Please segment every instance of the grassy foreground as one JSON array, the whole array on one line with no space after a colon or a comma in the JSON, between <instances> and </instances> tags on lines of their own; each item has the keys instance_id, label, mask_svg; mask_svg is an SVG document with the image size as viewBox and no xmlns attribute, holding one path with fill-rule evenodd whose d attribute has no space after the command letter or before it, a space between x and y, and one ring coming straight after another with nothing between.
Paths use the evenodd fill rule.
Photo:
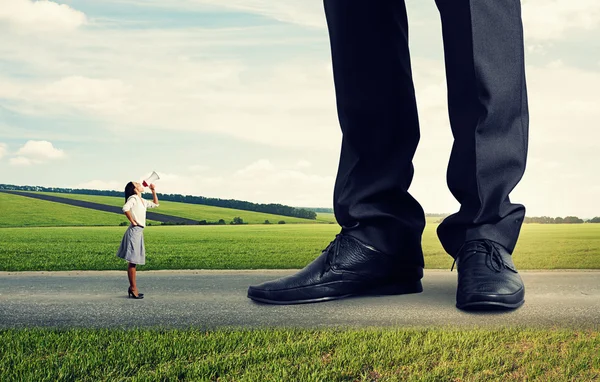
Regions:
<instances>
[{"instance_id":1,"label":"grassy foreground","mask_svg":"<svg viewBox=\"0 0 600 382\"><path fill-rule=\"evenodd\" d=\"M106 330L74 329L65 331L42 329L0 331L0 376L3 381L130 380L312 381L511 381L533 380L554 381L590 381L600 379L600 335L598 331L585 331L542 329L459 330L449 329L368 329L303 330L293 329L224 330L206 332L195 330Z\"/></svg>"},{"instance_id":2,"label":"grassy foreground","mask_svg":"<svg viewBox=\"0 0 600 382\"><path fill-rule=\"evenodd\" d=\"M316 257L340 230L337 225L321 224L297 225L194 226L153 226L145 229L147 261L141 270L168 269L287 269L302 268ZM122 270L125 263L115 255L126 227L70 227L66 228L0 228L0 271L56 270ZM525 224L514 255L514 261L519 269L600 269L600 224L560 225ZM453 260L445 253L438 240L435 231L437 224L430 224L425 229L423 240L426 267L432 269L436 268L449 269Z\"/></svg>"}]
</instances>

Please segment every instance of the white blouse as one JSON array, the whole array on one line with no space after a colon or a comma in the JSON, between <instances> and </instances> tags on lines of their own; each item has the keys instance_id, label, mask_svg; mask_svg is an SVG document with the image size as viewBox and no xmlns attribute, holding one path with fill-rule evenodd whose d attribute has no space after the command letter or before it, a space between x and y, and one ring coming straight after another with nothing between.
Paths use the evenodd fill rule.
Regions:
<instances>
[{"instance_id":1,"label":"white blouse","mask_svg":"<svg viewBox=\"0 0 600 382\"><path fill-rule=\"evenodd\" d=\"M154 202L146 200L136 195L131 195L128 199L124 206L122 207L123 212L130 211L134 220L136 221L139 226L145 227L146 223L146 208L154 208L159 206L159 204L155 204Z\"/></svg>"}]
</instances>

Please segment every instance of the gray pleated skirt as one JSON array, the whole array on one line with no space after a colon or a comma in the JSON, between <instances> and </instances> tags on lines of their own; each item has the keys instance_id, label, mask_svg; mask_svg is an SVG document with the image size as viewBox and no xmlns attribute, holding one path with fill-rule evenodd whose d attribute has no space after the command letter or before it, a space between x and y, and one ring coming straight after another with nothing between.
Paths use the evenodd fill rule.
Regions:
<instances>
[{"instance_id":1,"label":"gray pleated skirt","mask_svg":"<svg viewBox=\"0 0 600 382\"><path fill-rule=\"evenodd\" d=\"M130 225L126 231L121 242L119 249L116 256L122 258L131 263L141 265L145 265L145 251L143 231L144 227Z\"/></svg>"}]
</instances>

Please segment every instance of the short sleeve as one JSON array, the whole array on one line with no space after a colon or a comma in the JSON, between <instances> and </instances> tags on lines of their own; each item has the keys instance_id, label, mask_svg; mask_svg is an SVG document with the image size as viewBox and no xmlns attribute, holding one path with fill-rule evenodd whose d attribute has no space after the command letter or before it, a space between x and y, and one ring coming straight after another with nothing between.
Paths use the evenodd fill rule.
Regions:
<instances>
[{"instance_id":1,"label":"short sleeve","mask_svg":"<svg viewBox=\"0 0 600 382\"><path fill-rule=\"evenodd\" d=\"M131 196L127 201L123 207L122 209L124 213L128 211L131 210L136 203L137 201L135 197L133 196Z\"/></svg>"},{"instance_id":2,"label":"short sleeve","mask_svg":"<svg viewBox=\"0 0 600 382\"><path fill-rule=\"evenodd\" d=\"M149 201L144 199L145 204L146 208L155 208L159 206L160 205L153 202L154 201Z\"/></svg>"}]
</instances>

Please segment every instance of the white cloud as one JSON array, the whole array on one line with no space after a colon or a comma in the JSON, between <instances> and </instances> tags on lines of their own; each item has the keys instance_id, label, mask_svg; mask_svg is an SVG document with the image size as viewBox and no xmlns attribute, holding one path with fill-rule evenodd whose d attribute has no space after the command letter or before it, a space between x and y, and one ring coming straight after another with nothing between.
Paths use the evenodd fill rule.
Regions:
<instances>
[{"instance_id":1,"label":"white cloud","mask_svg":"<svg viewBox=\"0 0 600 382\"><path fill-rule=\"evenodd\" d=\"M543 66L529 66L527 73L532 129L533 134L540 134L533 142L539 142L560 144L563 150L567 147L574 149L594 143L600 140L600 132L597 128L597 122L600 118L600 96L597 91L600 86L600 76L598 72L585 70L567 66L562 61L558 60Z\"/></svg>"},{"instance_id":2,"label":"white cloud","mask_svg":"<svg viewBox=\"0 0 600 382\"><path fill-rule=\"evenodd\" d=\"M125 103L131 89L118 79L98 79L79 76L68 76L55 81L39 80L35 82L29 81L18 81L8 78L0 78L0 98L5 98L17 101L16 110L26 114L61 115L77 112L81 112L91 115L99 116L110 115L117 115L127 110Z\"/></svg>"},{"instance_id":3,"label":"white cloud","mask_svg":"<svg viewBox=\"0 0 600 382\"><path fill-rule=\"evenodd\" d=\"M262 15L280 21L315 28L325 28L325 20L322 1L282 0L274 2L266 0L172 0L168 2L157 0L127 0L127 2L139 5L173 9L175 8L198 11L207 8L226 8L232 10Z\"/></svg>"},{"instance_id":4,"label":"white cloud","mask_svg":"<svg viewBox=\"0 0 600 382\"><path fill-rule=\"evenodd\" d=\"M17 157L10 158L9 162L11 165L18 166L28 166L28 165L40 163L40 162L29 159L24 157L19 156Z\"/></svg>"},{"instance_id":5,"label":"white cloud","mask_svg":"<svg viewBox=\"0 0 600 382\"><path fill-rule=\"evenodd\" d=\"M137 30L84 29L72 36L59 36L43 41L33 40L25 36L14 36L0 44L0 56L22 65L22 70L36 75L16 77L0 74L0 97L8 100L6 107L15 113L54 118L75 115L96 120L117 136L130 129L156 129L175 133L179 131L215 133L274 146L337 148L339 140L330 59L314 61L310 59L287 62L264 60L263 64L251 65L243 61L243 55L215 54L215 49L232 51L249 45L261 47L302 42L303 37L290 39L281 34L281 26L210 29L202 28ZM249 7L254 9L281 8L295 9L299 3L288 2L281 6L259 1L234 1L223 5L229 7ZM325 140L315 138L326 131ZM323 32L323 47L328 44Z\"/></svg>"},{"instance_id":6,"label":"white cloud","mask_svg":"<svg viewBox=\"0 0 600 382\"><path fill-rule=\"evenodd\" d=\"M600 25L600 2L596 0L523 0L522 4L524 25L527 38L535 41L563 40L567 38L566 34L575 30L590 30L597 29ZM315 28L325 28L326 25L322 1L281 0L276 2L265 0L191 0L184 3L193 4L211 5L258 14L280 21ZM422 21L418 19L411 20L411 26ZM416 5L409 5L409 7L416 7Z\"/></svg>"},{"instance_id":7,"label":"white cloud","mask_svg":"<svg viewBox=\"0 0 600 382\"><path fill-rule=\"evenodd\" d=\"M208 170L209 168L210 170L210 166L200 164L202 165L192 165L188 166L188 170L192 171L193 172L203 172Z\"/></svg>"},{"instance_id":8,"label":"white cloud","mask_svg":"<svg viewBox=\"0 0 600 382\"><path fill-rule=\"evenodd\" d=\"M60 116L78 113L103 120L117 134L123 134L123 126L145 128L149 127L170 132L185 131L218 133L250 141L283 147L318 147L329 149L338 147L340 134L335 109L335 102L330 64L325 62L297 62L280 64L265 73L264 68L250 68L231 61L181 60L162 52L152 59L172 68L163 73L164 67L140 67L134 72L125 72L129 64L121 59L129 53L115 53L118 57L106 65L105 70L113 72L122 71L123 79L96 79L80 76L72 76L47 83L19 81L0 77L0 97L15 100L10 106L13 111L27 114Z\"/></svg>"},{"instance_id":9,"label":"white cloud","mask_svg":"<svg viewBox=\"0 0 600 382\"><path fill-rule=\"evenodd\" d=\"M301 169L307 168L311 167L312 164L309 161L305 160L301 160L296 163L296 168Z\"/></svg>"},{"instance_id":10,"label":"white cloud","mask_svg":"<svg viewBox=\"0 0 600 382\"><path fill-rule=\"evenodd\" d=\"M65 157L65 154L63 150L55 148L50 141L39 141L29 140L16 152L16 156L10 159L10 164L22 166L25 165L40 164L48 161Z\"/></svg>"},{"instance_id":11,"label":"white cloud","mask_svg":"<svg viewBox=\"0 0 600 382\"><path fill-rule=\"evenodd\" d=\"M0 143L0 159L4 157L7 154L8 150L8 146L4 143Z\"/></svg>"},{"instance_id":12,"label":"white cloud","mask_svg":"<svg viewBox=\"0 0 600 382\"><path fill-rule=\"evenodd\" d=\"M271 172L276 168L269 160L265 159L261 159L253 163L240 170L236 171L236 176L243 178L254 178L252 177L263 175L264 173Z\"/></svg>"},{"instance_id":13,"label":"white cloud","mask_svg":"<svg viewBox=\"0 0 600 382\"><path fill-rule=\"evenodd\" d=\"M92 111L109 112L116 109L121 109L131 87L124 85L122 81L117 79L97 79L80 76L70 76L51 83L43 87L39 90L34 90L32 95L37 96L37 100L45 100L49 103L57 103L69 107Z\"/></svg>"},{"instance_id":14,"label":"white cloud","mask_svg":"<svg viewBox=\"0 0 600 382\"><path fill-rule=\"evenodd\" d=\"M322 1L284 0L275 1L263 0L193 0L194 3L216 5L242 11L254 13L269 17L279 21L297 24L310 27L321 28L325 28L325 19Z\"/></svg>"},{"instance_id":15,"label":"white cloud","mask_svg":"<svg viewBox=\"0 0 600 382\"><path fill-rule=\"evenodd\" d=\"M175 135L179 132L209 132L274 146L316 150L328 154L333 167L337 162L340 135L336 113L331 68L328 54L312 50L318 45L328 48L321 2L237 0L218 2L214 0L175 0L161 5L170 8L177 5L199 8L208 6L244 10L300 25L320 26L320 38L314 31L305 39L300 34L290 37L289 29L278 26L244 28L122 29L80 28L79 33L41 40L14 33L0 43L0 58L13 62L29 76L0 74L0 97L8 100L3 106L19 114L30 114L43 120L78 114L112 130L106 137L112 139L126 129L138 128L151 137L156 130ZM514 201L525 203L532 214L579 214L595 201L593 193L599 159L593 146L600 138L593 125L600 119L596 89L600 88L598 72L568 67L558 61L548 66L527 66L531 117L530 159L525 178L514 193ZM221 164L181 166L182 174L162 175L157 187L172 188L172 192L280 202L289 197L289 204L330 206L334 177L315 177L311 172L322 171L323 163L311 158L312 166L293 162L287 167L278 165L277 158L255 163L235 171L219 173ZM452 140L447 114L444 63L440 60L427 61L413 54L413 69L418 98L422 137L415 159L415 179L411 190L429 212L454 210L457 205L445 185L445 173ZM585 31L592 37L597 32L599 2L587 0L523 0L528 51L537 53L558 51L558 41ZM288 61L282 61L279 46L295 47ZM434 54L424 35L411 45L426 46L428 58ZM10 159L11 163L33 164L33 159L22 156ZM439 30L438 15L431 11L427 18ZM597 53L590 50L590 63L598 62ZM25 135L14 139L39 139L39 135ZM422 2L411 0L416 12ZM266 187L273 178L283 182ZM578 195L569 200L561 195Z\"/></svg>"},{"instance_id":16,"label":"white cloud","mask_svg":"<svg viewBox=\"0 0 600 382\"><path fill-rule=\"evenodd\" d=\"M120 190L124 189L126 183L124 183L112 180L110 181L92 180L87 182L79 184L72 188L84 189L107 190Z\"/></svg>"},{"instance_id":17,"label":"white cloud","mask_svg":"<svg viewBox=\"0 0 600 382\"><path fill-rule=\"evenodd\" d=\"M597 193L592 192L600 187L600 177L596 176L600 162L600 153L597 149L597 144L600 140L600 131L597 127L597 122L600 118L600 96L597 91L600 86L600 75L596 72L569 67L558 61L545 66L530 66L527 72L530 112L530 125L528 163L524 177L511 196L512 200L526 204L528 216L550 215L555 216L576 215L582 217L592 217L598 214Z\"/></svg>"},{"instance_id":18,"label":"white cloud","mask_svg":"<svg viewBox=\"0 0 600 382\"><path fill-rule=\"evenodd\" d=\"M548 51L547 46L547 44L543 43L527 43L525 44L527 53L537 54L542 55L546 55Z\"/></svg>"},{"instance_id":19,"label":"white cloud","mask_svg":"<svg viewBox=\"0 0 600 382\"><path fill-rule=\"evenodd\" d=\"M72 8L67 5L45 0L36 1L26 0L0 0L0 26L5 25L10 26L12 31L21 32L58 32L74 30L86 23L86 18L85 14Z\"/></svg>"},{"instance_id":20,"label":"white cloud","mask_svg":"<svg viewBox=\"0 0 600 382\"><path fill-rule=\"evenodd\" d=\"M33 158L46 159L54 159L61 158L65 156L64 151L59 149L54 148L51 142L45 141L35 141L31 140L26 142L25 145L18 150L17 155Z\"/></svg>"},{"instance_id":21,"label":"white cloud","mask_svg":"<svg viewBox=\"0 0 600 382\"><path fill-rule=\"evenodd\" d=\"M334 176L325 176L312 174L296 169L274 164L270 160L262 159L251 164L233 173L231 177L224 180L237 186L231 190L231 197L263 203L279 203L296 206L327 206L331 204L334 180Z\"/></svg>"},{"instance_id":22,"label":"white cloud","mask_svg":"<svg viewBox=\"0 0 600 382\"><path fill-rule=\"evenodd\" d=\"M596 0L522 0L522 10L526 39L533 41L539 41L562 40L567 39L567 33L579 30L593 30L598 28L600 24L600 3ZM173 0L167 3L156 0L149 0L139 1L129 0L138 5L183 8L197 11L206 6L217 8L223 8L256 14L284 22L312 28L326 29L326 23L322 1L280 0L275 2L267 0ZM433 7L424 5L421 0L408 0L407 5L409 12L409 17L428 6L431 12ZM410 25L417 26L425 21L418 18L411 18ZM435 11L427 14L431 17L438 17Z\"/></svg>"},{"instance_id":23,"label":"white cloud","mask_svg":"<svg viewBox=\"0 0 600 382\"><path fill-rule=\"evenodd\" d=\"M600 76L597 71L585 70L568 66L558 60L543 66L527 66L527 75L530 118L529 149L527 168L523 179L511 195L513 202L526 204L528 216L550 215L555 216L573 214L583 217L598 214L596 196L590 191L600 187L600 177L595 175L600 164L600 155L596 144L600 139L600 132L597 128L597 122L600 118L600 96L597 91L600 86ZM457 210L458 204L447 189L445 174L453 139L447 115L446 92L443 76L443 63L419 61L415 68L415 79L421 127L421 140L415 158L415 172L411 192L428 212L451 212Z\"/></svg>"},{"instance_id":24,"label":"white cloud","mask_svg":"<svg viewBox=\"0 0 600 382\"><path fill-rule=\"evenodd\" d=\"M526 39L536 41L564 40L568 39L568 33L577 30L597 30L600 24L600 3L596 0L524 0L522 4L523 19Z\"/></svg>"}]
</instances>

